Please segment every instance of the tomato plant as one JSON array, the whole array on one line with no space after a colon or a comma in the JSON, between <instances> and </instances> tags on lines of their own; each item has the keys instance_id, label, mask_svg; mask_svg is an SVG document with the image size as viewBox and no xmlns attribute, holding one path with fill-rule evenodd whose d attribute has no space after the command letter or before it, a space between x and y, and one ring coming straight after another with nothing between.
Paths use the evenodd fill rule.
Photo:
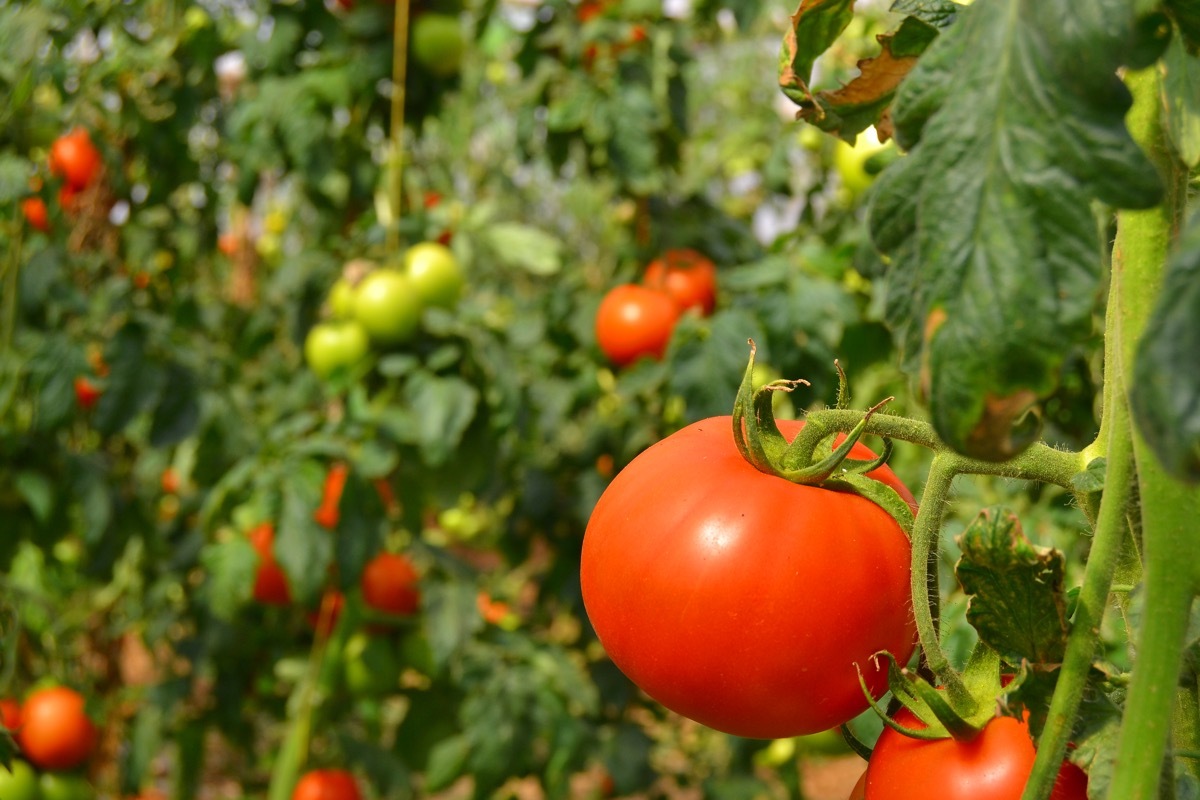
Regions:
<instances>
[{"instance_id":1,"label":"tomato plant","mask_svg":"<svg viewBox=\"0 0 1200 800\"><path fill-rule=\"evenodd\" d=\"M360 800L361 796L354 776L345 770L333 769L321 769L308 772L298 782L292 795L292 800Z\"/></svg>"},{"instance_id":2,"label":"tomato plant","mask_svg":"<svg viewBox=\"0 0 1200 800\"><path fill-rule=\"evenodd\" d=\"M667 250L649 263L643 275L643 285L668 293L684 311L695 307L704 315L711 314L716 304L717 292L717 273L715 264L707 257L695 250L687 248Z\"/></svg>"},{"instance_id":3,"label":"tomato plant","mask_svg":"<svg viewBox=\"0 0 1200 800\"><path fill-rule=\"evenodd\" d=\"M871 657L887 650L903 663L916 645L910 603L909 544L898 524L870 500L840 492L797 484L757 470L737 451L730 417L702 420L650 447L617 474L593 510L584 539L580 576L586 612L611 659L632 681L665 706L716 729L746 737L773 738L819 732L846 722L868 707L858 680L859 669L875 696L886 690L886 674ZM911 505L913 497L888 468L879 468L871 477L892 487ZM782 429L793 438L804 424L790 421ZM865 446L856 445L854 458L872 458Z\"/></svg>"},{"instance_id":4,"label":"tomato plant","mask_svg":"<svg viewBox=\"0 0 1200 800\"><path fill-rule=\"evenodd\" d=\"M668 294L642 286L627 284L612 288L604 297L596 313L595 326L596 340L605 356L615 365L625 366L643 357L658 359L665 353L680 310Z\"/></svg>"},{"instance_id":5,"label":"tomato plant","mask_svg":"<svg viewBox=\"0 0 1200 800\"><path fill-rule=\"evenodd\" d=\"M62 686L52 686L33 691L26 697L22 706L21 725L16 737L22 753L31 763L43 769L62 770L74 768L87 760L96 744L97 729L86 713L84 697L78 691Z\"/></svg>"}]
</instances>

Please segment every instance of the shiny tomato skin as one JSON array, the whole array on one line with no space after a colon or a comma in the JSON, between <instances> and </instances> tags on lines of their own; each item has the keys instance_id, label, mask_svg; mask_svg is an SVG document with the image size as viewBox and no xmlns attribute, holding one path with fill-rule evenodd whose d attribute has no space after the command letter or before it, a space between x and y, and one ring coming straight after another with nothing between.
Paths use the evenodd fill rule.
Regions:
<instances>
[{"instance_id":1,"label":"shiny tomato skin","mask_svg":"<svg viewBox=\"0 0 1200 800\"><path fill-rule=\"evenodd\" d=\"M691 248L680 248L666 251L647 266L643 278L644 285L666 292L685 310L696 308L705 316L710 315L716 306L717 274L715 264L704 255Z\"/></svg>"},{"instance_id":2,"label":"shiny tomato skin","mask_svg":"<svg viewBox=\"0 0 1200 800\"><path fill-rule=\"evenodd\" d=\"M364 568L360 581L364 601L369 607L381 612L402 616L408 616L416 613L420 606L419 574L411 561L403 555L388 553L381 553L370 561Z\"/></svg>"},{"instance_id":3,"label":"shiny tomato skin","mask_svg":"<svg viewBox=\"0 0 1200 800\"><path fill-rule=\"evenodd\" d=\"M953 739L923 740L908 737L886 727L875 746L866 774L866 800L915 800L936 797L940 800L1020 800L1035 760L1035 749L1026 723L1013 717L997 717L987 724L975 738L968 742L959 742ZM1075 765L1065 761L1051 795L1051 800L1087 800L1087 776ZM894 716L904 726L920 728L922 724L905 708Z\"/></svg>"},{"instance_id":4,"label":"shiny tomato skin","mask_svg":"<svg viewBox=\"0 0 1200 800\"><path fill-rule=\"evenodd\" d=\"M606 294L597 310L595 329L597 341L603 353L616 366L627 366L642 357L662 359L679 315L679 308L668 294L642 286L626 284L615 287Z\"/></svg>"},{"instance_id":5,"label":"shiny tomato skin","mask_svg":"<svg viewBox=\"0 0 1200 800\"><path fill-rule=\"evenodd\" d=\"M67 770L82 764L91 754L97 741L97 730L86 713L84 696L74 690L64 686L51 686L33 691L22 704L21 726L16 738L24 757L37 767L46 770Z\"/></svg>"},{"instance_id":6,"label":"shiny tomato skin","mask_svg":"<svg viewBox=\"0 0 1200 800\"><path fill-rule=\"evenodd\" d=\"M823 731L846 722L867 708L854 665L859 664L874 695L886 691L886 669L870 660L876 651L888 650L903 664L914 650L915 632L910 597L910 544L898 524L876 504L851 494L798 485L758 471L737 452L729 416L699 421L650 447L619 472L595 506L584 535L581 562L582 594L588 617L611 659L633 682L666 707L717 730L752 738L780 738ZM885 466L871 473L913 505L912 495ZM782 432L792 439L803 422L780 421ZM859 443L851 457L869 460L871 451Z\"/></svg>"},{"instance_id":7,"label":"shiny tomato skin","mask_svg":"<svg viewBox=\"0 0 1200 800\"><path fill-rule=\"evenodd\" d=\"M259 525L250 531L249 536L250 543L260 558L253 589L253 598L262 604L283 606L291 603L290 589L286 575L276 560L273 546L275 533L274 524L267 522Z\"/></svg>"},{"instance_id":8,"label":"shiny tomato skin","mask_svg":"<svg viewBox=\"0 0 1200 800\"><path fill-rule=\"evenodd\" d=\"M76 128L56 139L51 146L49 156L49 165L52 174L62 177L67 185L76 190L85 189L95 178L101 169L101 157L86 130L82 128Z\"/></svg>"},{"instance_id":9,"label":"shiny tomato skin","mask_svg":"<svg viewBox=\"0 0 1200 800\"><path fill-rule=\"evenodd\" d=\"M856 783L847 799L849 800L865 800L866 773L865 770Z\"/></svg>"},{"instance_id":10,"label":"shiny tomato skin","mask_svg":"<svg viewBox=\"0 0 1200 800\"><path fill-rule=\"evenodd\" d=\"M347 771L335 769L323 769L307 772L297 783L292 796L292 800L361 800L361 795L354 777Z\"/></svg>"}]
</instances>

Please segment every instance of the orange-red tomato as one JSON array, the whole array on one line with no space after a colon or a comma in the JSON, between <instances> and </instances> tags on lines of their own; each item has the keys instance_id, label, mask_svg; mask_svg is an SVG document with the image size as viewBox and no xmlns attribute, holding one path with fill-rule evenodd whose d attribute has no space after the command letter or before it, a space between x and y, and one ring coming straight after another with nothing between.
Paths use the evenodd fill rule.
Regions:
<instances>
[{"instance_id":1,"label":"orange-red tomato","mask_svg":"<svg viewBox=\"0 0 1200 800\"><path fill-rule=\"evenodd\" d=\"M177 471L173 467L168 467L162 471L160 480L162 491L167 494L178 494L181 485L181 482Z\"/></svg>"},{"instance_id":2,"label":"orange-red tomato","mask_svg":"<svg viewBox=\"0 0 1200 800\"><path fill-rule=\"evenodd\" d=\"M72 769L87 760L96 744L97 730L86 713L84 697L79 693L65 686L52 686L34 691L26 698L21 710L21 725L16 738L23 755L38 768L50 770Z\"/></svg>"},{"instance_id":3,"label":"orange-red tomato","mask_svg":"<svg viewBox=\"0 0 1200 800\"><path fill-rule=\"evenodd\" d=\"M324 483L322 501L314 516L317 523L331 530L337 527L340 517L339 506L348 474L348 466L343 462L336 462L330 466Z\"/></svg>"},{"instance_id":4,"label":"orange-red tomato","mask_svg":"<svg viewBox=\"0 0 1200 800\"><path fill-rule=\"evenodd\" d=\"M0 723L11 732L15 732L20 727L21 721L21 708L20 704L17 700L10 698L0 699Z\"/></svg>"},{"instance_id":5,"label":"orange-red tomato","mask_svg":"<svg viewBox=\"0 0 1200 800\"><path fill-rule=\"evenodd\" d=\"M66 185L78 191L89 186L99 173L102 163L100 154L92 142L88 132L82 128L76 128L54 141L50 148L49 165L52 174L64 178Z\"/></svg>"},{"instance_id":6,"label":"orange-red tomato","mask_svg":"<svg viewBox=\"0 0 1200 800\"><path fill-rule=\"evenodd\" d=\"M252 546L260 557L260 562L257 569L253 592L254 599L262 603L272 605L287 605L291 603L291 596L286 575L276 560L273 547L275 532L273 524L265 521L250 531L248 537Z\"/></svg>"},{"instance_id":7,"label":"orange-red tomato","mask_svg":"<svg viewBox=\"0 0 1200 800\"><path fill-rule=\"evenodd\" d=\"M477 608L486 622L497 625L501 623L508 615L510 611L509 605L502 601L496 601L486 592L480 591L477 596Z\"/></svg>"},{"instance_id":8,"label":"orange-red tomato","mask_svg":"<svg viewBox=\"0 0 1200 800\"><path fill-rule=\"evenodd\" d=\"M401 554L381 553L369 562L364 569L360 581L364 601L369 607L386 613L405 616L414 614L419 609L421 598L418 572L410 560Z\"/></svg>"},{"instance_id":9,"label":"orange-red tomato","mask_svg":"<svg viewBox=\"0 0 1200 800\"><path fill-rule=\"evenodd\" d=\"M684 309L697 308L706 316L715 309L717 286L717 273L715 265L709 258L694 249L683 248L668 250L648 265L643 276L644 285L666 292Z\"/></svg>"},{"instance_id":10,"label":"orange-red tomato","mask_svg":"<svg viewBox=\"0 0 1200 800\"><path fill-rule=\"evenodd\" d=\"M85 376L77 376L74 381L74 390L77 403L83 410L89 410L93 408L99 400L104 391Z\"/></svg>"},{"instance_id":11,"label":"orange-red tomato","mask_svg":"<svg viewBox=\"0 0 1200 800\"><path fill-rule=\"evenodd\" d=\"M625 366L643 357L660 359L664 354L680 312L676 302L666 293L643 286L624 283L610 290L599 306L595 322L595 331L598 344L605 356L616 366Z\"/></svg>"},{"instance_id":12,"label":"orange-red tomato","mask_svg":"<svg viewBox=\"0 0 1200 800\"><path fill-rule=\"evenodd\" d=\"M343 770L331 769L309 771L298 781L292 796L292 800L361 800L361 796L356 782L352 774Z\"/></svg>"},{"instance_id":13,"label":"orange-red tomato","mask_svg":"<svg viewBox=\"0 0 1200 800\"><path fill-rule=\"evenodd\" d=\"M864 771L851 791L848 800L865 800L866 772Z\"/></svg>"},{"instance_id":14,"label":"orange-red tomato","mask_svg":"<svg viewBox=\"0 0 1200 800\"><path fill-rule=\"evenodd\" d=\"M48 210L43 199L38 196L30 196L21 201L21 209L28 223L34 228L47 233L50 229Z\"/></svg>"}]
</instances>

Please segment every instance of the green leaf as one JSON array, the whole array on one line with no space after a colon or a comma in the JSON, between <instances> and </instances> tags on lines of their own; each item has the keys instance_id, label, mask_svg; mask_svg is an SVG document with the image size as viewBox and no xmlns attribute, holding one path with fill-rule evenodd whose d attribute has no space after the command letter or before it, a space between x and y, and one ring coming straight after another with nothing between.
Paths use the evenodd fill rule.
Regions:
<instances>
[{"instance_id":1,"label":"green leaf","mask_svg":"<svg viewBox=\"0 0 1200 800\"><path fill-rule=\"evenodd\" d=\"M357 584L365 564L382 549L385 524L383 505L375 488L360 472L352 470L348 475L339 505L339 523L335 548L336 558L343 587L349 587Z\"/></svg>"},{"instance_id":2,"label":"green leaf","mask_svg":"<svg viewBox=\"0 0 1200 800\"><path fill-rule=\"evenodd\" d=\"M890 11L895 14L904 14L939 29L946 28L955 21L960 6L952 0L896 0L891 6Z\"/></svg>"},{"instance_id":3,"label":"green leaf","mask_svg":"<svg viewBox=\"0 0 1200 800\"><path fill-rule=\"evenodd\" d=\"M25 500L35 518L40 524L44 524L51 516L55 500L55 494L52 482L42 473L30 470L23 470L17 473L14 483L17 491Z\"/></svg>"},{"instance_id":4,"label":"green leaf","mask_svg":"<svg viewBox=\"0 0 1200 800\"><path fill-rule=\"evenodd\" d=\"M458 377L440 377L423 371L414 374L405 387L405 400L411 411L415 423L412 430L413 440L421 450L422 460L431 467L442 464L454 454L467 428L474 418L479 401L479 391Z\"/></svg>"},{"instance_id":5,"label":"green leaf","mask_svg":"<svg viewBox=\"0 0 1200 800\"><path fill-rule=\"evenodd\" d=\"M958 539L963 554L955 568L958 578L969 597L967 619L978 631L980 638L1010 664L1018 665L1024 661L1044 665L1054 665L1061 662L1065 649L1067 629L1063 588L1064 558L1060 551L1035 546L1026 539L1019 520L1014 513L999 507L984 508Z\"/></svg>"},{"instance_id":6,"label":"green leaf","mask_svg":"<svg viewBox=\"0 0 1200 800\"><path fill-rule=\"evenodd\" d=\"M259 559L249 541L243 537L235 537L228 540L207 546L202 550L200 559L207 575L206 592L209 607L217 618L228 621L234 620L241 609L250 600Z\"/></svg>"},{"instance_id":7,"label":"green leaf","mask_svg":"<svg viewBox=\"0 0 1200 800\"><path fill-rule=\"evenodd\" d=\"M167 447L185 439L194 431L199 421L200 411L198 395L199 390L194 373L181 365L172 363L166 368L162 391L152 417L149 442L156 447Z\"/></svg>"},{"instance_id":8,"label":"green leaf","mask_svg":"<svg viewBox=\"0 0 1200 800\"><path fill-rule=\"evenodd\" d=\"M690 419L701 419L709 416L730 414L736 392L746 368L747 340L764 341L763 329L754 315L742 309L722 309L706 320L691 315L679 320L668 352L670 393L684 397Z\"/></svg>"},{"instance_id":9,"label":"green leaf","mask_svg":"<svg viewBox=\"0 0 1200 800\"><path fill-rule=\"evenodd\" d=\"M1200 482L1200 371L1194 368L1200 348L1200 252L1200 212L1192 216L1175 252L1169 258L1159 298L1137 348L1130 402L1138 428L1166 469L1178 479L1192 483Z\"/></svg>"},{"instance_id":10,"label":"green leaf","mask_svg":"<svg viewBox=\"0 0 1200 800\"><path fill-rule=\"evenodd\" d=\"M1100 234L1090 207L1094 199L1119 208L1147 208L1157 203L1163 190L1155 169L1132 141L1123 122L1131 97L1114 73L1135 48L1135 22L1125 0L1103 0L1083 5L1064 0L984 0L960 9L957 22L941 34L898 90L892 109L898 143L911 152L881 173L869 211L873 242L893 260L887 277L888 315L911 368L918 367L936 431L955 450L987 460L1004 460L1017 454L1036 438L1038 425L1026 412L1055 390L1066 353L1092 332L1092 312L1100 284Z\"/></svg>"},{"instance_id":11,"label":"green leaf","mask_svg":"<svg viewBox=\"0 0 1200 800\"><path fill-rule=\"evenodd\" d=\"M1200 164L1200 57L1188 53L1181 38L1174 37L1163 59L1162 65L1164 72L1162 90L1164 126L1174 149L1180 158L1189 168L1194 169Z\"/></svg>"},{"instance_id":12,"label":"green leaf","mask_svg":"<svg viewBox=\"0 0 1200 800\"><path fill-rule=\"evenodd\" d=\"M647 788L658 775L650 762L651 751L655 742L638 726L627 722L617 726L611 737L604 743L603 758L607 770L613 779L615 793L619 796L627 796Z\"/></svg>"},{"instance_id":13,"label":"green leaf","mask_svg":"<svg viewBox=\"0 0 1200 800\"><path fill-rule=\"evenodd\" d=\"M301 604L311 605L318 595L324 582L327 570L333 559L333 543L329 532L320 527L314 519L314 513L320 504L324 470L318 462L306 459L295 468L285 470L282 487L282 501L274 549L277 559L287 576L293 597Z\"/></svg>"},{"instance_id":14,"label":"green leaf","mask_svg":"<svg viewBox=\"0 0 1200 800\"><path fill-rule=\"evenodd\" d=\"M1164 0L1163 7L1177 25L1188 50L1195 55L1200 52L1200 4L1194 0Z\"/></svg>"},{"instance_id":15,"label":"green leaf","mask_svg":"<svg viewBox=\"0 0 1200 800\"><path fill-rule=\"evenodd\" d=\"M1084 471L1073 476L1071 480L1072 488L1075 492L1087 494L1101 492L1104 488L1107 466L1106 458L1100 457L1094 459L1089 463Z\"/></svg>"},{"instance_id":16,"label":"green leaf","mask_svg":"<svg viewBox=\"0 0 1200 800\"><path fill-rule=\"evenodd\" d=\"M29 178L32 173L31 164L25 159L5 153L0 155L0 203L8 203L13 202L29 194Z\"/></svg>"},{"instance_id":17,"label":"green leaf","mask_svg":"<svg viewBox=\"0 0 1200 800\"><path fill-rule=\"evenodd\" d=\"M484 624L478 611L476 601L477 591L474 586L463 583L435 583L424 588L422 598L422 625L436 667L440 670L472 637Z\"/></svg>"},{"instance_id":18,"label":"green leaf","mask_svg":"<svg viewBox=\"0 0 1200 800\"><path fill-rule=\"evenodd\" d=\"M557 274L562 268L562 244L557 238L536 228L518 223L494 223L484 230L484 238L501 263L525 270L536 275L548 276Z\"/></svg>"},{"instance_id":19,"label":"green leaf","mask_svg":"<svg viewBox=\"0 0 1200 800\"><path fill-rule=\"evenodd\" d=\"M466 736L460 735L442 740L433 746L430 752L425 778L425 791L435 792L445 789L464 773L470 751L470 743Z\"/></svg>"},{"instance_id":20,"label":"green leaf","mask_svg":"<svg viewBox=\"0 0 1200 800\"><path fill-rule=\"evenodd\" d=\"M791 24L785 34L779 57L780 87L787 96L799 104L807 101L810 93L808 88L813 66L818 56L828 49L849 24L853 17L853 0L802 0L791 18Z\"/></svg>"},{"instance_id":21,"label":"green leaf","mask_svg":"<svg viewBox=\"0 0 1200 800\"><path fill-rule=\"evenodd\" d=\"M98 431L110 435L121 431L156 395L162 376L160 368L147 359L145 350L147 334L143 327L135 323L128 323L118 331L109 345L106 360L110 368L104 391L97 403L93 423Z\"/></svg>"}]
</instances>

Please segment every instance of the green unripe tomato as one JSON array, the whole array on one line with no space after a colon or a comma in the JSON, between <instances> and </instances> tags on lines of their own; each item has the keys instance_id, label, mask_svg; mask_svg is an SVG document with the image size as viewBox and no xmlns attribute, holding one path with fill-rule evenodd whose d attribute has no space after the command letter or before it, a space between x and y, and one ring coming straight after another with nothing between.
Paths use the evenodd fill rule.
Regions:
<instances>
[{"instance_id":1,"label":"green unripe tomato","mask_svg":"<svg viewBox=\"0 0 1200 800\"><path fill-rule=\"evenodd\" d=\"M465 49L465 41L459 21L455 16L430 12L425 12L415 18L412 28L411 54L414 60L439 77L450 77L459 71Z\"/></svg>"},{"instance_id":2,"label":"green unripe tomato","mask_svg":"<svg viewBox=\"0 0 1200 800\"><path fill-rule=\"evenodd\" d=\"M337 370L351 368L367 356L370 350L370 343L367 332L362 325L352 320L347 321L319 323L312 328L306 338L304 348L306 360L313 372L322 378L327 378Z\"/></svg>"},{"instance_id":3,"label":"green unripe tomato","mask_svg":"<svg viewBox=\"0 0 1200 800\"><path fill-rule=\"evenodd\" d=\"M13 759L10 771L0 765L0 797L4 800L40 800L41 796L37 774L27 762L17 759Z\"/></svg>"},{"instance_id":4,"label":"green unripe tomato","mask_svg":"<svg viewBox=\"0 0 1200 800\"><path fill-rule=\"evenodd\" d=\"M457 302L465 287L465 280L458 261L449 248L436 242L423 242L412 247L405 253L404 268L423 304L431 307L452 308Z\"/></svg>"},{"instance_id":5,"label":"green unripe tomato","mask_svg":"<svg viewBox=\"0 0 1200 800\"><path fill-rule=\"evenodd\" d=\"M348 639L343 651L343 674L346 687L354 695L375 695L387 693L397 689L401 667L397 653L388 640L359 631Z\"/></svg>"},{"instance_id":6,"label":"green unripe tomato","mask_svg":"<svg viewBox=\"0 0 1200 800\"><path fill-rule=\"evenodd\" d=\"M327 301L330 313L336 319L349 319L353 313L355 288L346 279L339 279L332 285Z\"/></svg>"},{"instance_id":7,"label":"green unripe tomato","mask_svg":"<svg viewBox=\"0 0 1200 800\"><path fill-rule=\"evenodd\" d=\"M41 800L96 800L97 794L96 790L82 775L66 772L47 771L40 774L38 780Z\"/></svg>"},{"instance_id":8,"label":"green unripe tomato","mask_svg":"<svg viewBox=\"0 0 1200 800\"><path fill-rule=\"evenodd\" d=\"M858 135L855 144L851 145L842 140L838 140L834 155L834 164L847 191L853 196L859 195L871 185L875 176L867 170L867 162L874 156L895 145L890 142L880 143L874 128L870 127Z\"/></svg>"},{"instance_id":9,"label":"green unripe tomato","mask_svg":"<svg viewBox=\"0 0 1200 800\"><path fill-rule=\"evenodd\" d=\"M375 270L365 277L355 290L353 309L353 316L365 329L372 342L382 345L392 345L404 343L412 339L417 332L423 305L409 277L399 270L384 268Z\"/></svg>"}]
</instances>

